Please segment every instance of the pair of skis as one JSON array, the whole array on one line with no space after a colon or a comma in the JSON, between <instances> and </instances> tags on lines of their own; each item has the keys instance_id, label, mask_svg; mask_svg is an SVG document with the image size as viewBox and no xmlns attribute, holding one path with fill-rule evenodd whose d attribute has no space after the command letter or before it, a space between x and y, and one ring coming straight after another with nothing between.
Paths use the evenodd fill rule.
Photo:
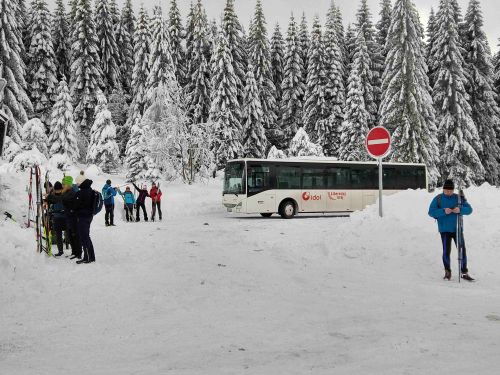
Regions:
<instances>
[{"instance_id":1,"label":"pair of skis","mask_svg":"<svg viewBox=\"0 0 500 375\"><path fill-rule=\"evenodd\" d=\"M458 271L459 276L458 279L460 284L462 277L462 273L464 258L464 252L465 244L463 226L463 217L462 210L465 200L466 202L465 196L463 190L459 187L458 200L458 206L460 210L459 214L457 216L457 239L458 261ZM470 277L466 280L471 281L476 281Z\"/></svg>"},{"instance_id":2,"label":"pair of skis","mask_svg":"<svg viewBox=\"0 0 500 375\"><path fill-rule=\"evenodd\" d=\"M52 256L51 245L52 247L52 237L50 225L50 219L46 205L43 200L43 195L41 179L41 171L39 166L36 165L30 168L30 180L28 190L28 197L29 203L27 227L30 228L32 223L34 226L38 253L45 252L47 255ZM49 174L48 171L45 175L45 181L44 185L48 195L49 191ZM36 208L33 200L33 183L35 188L36 204Z\"/></svg>"}]
</instances>

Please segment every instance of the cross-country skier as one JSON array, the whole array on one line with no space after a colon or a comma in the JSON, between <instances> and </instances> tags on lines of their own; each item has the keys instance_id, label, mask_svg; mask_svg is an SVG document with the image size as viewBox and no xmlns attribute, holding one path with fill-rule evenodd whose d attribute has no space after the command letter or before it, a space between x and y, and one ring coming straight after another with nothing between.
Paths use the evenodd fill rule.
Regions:
<instances>
[{"instance_id":1,"label":"cross-country skier","mask_svg":"<svg viewBox=\"0 0 500 375\"><path fill-rule=\"evenodd\" d=\"M78 187L73 184L73 178L70 176L66 176L62 179L63 191L63 195L62 200L64 208L66 220L66 232L69 238L72 251L71 259L77 258L81 259L82 253L82 249L80 239L78 233L76 210L76 204L75 197Z\"/></svg>"},{"instance_id":2,"label":"cross-country skier","mask_svg":"<svg viewBox=\"0 0 500 375\"><path fill-rule=\"evenodd\" d=\"M111 180L108 179L102 189L102 196L104 201L105 211L105 226L115 226L114 221L114 197L117 193L116 189L111 186Z\"/></svg>"},{"instance_id":3,"label":"cross-country skier","mask_svg":"<svg viewBox=\"0 0 500 375\"><path fill-rule=\"evenodd\" d=\"M78 231L81 241L84 254L83 259L77 261L76 264L81 264L95 262L95 256L93 244L90 237L90 226L93 219L94 211L94 192L91 186L93 181L91 180L87 179L80 184L80 190L75 194L76 208L76 212L78 220Z\"/></svg>"},{"instance_id":4,"label":"cross-country skier","mask_svg":"<svg viewBox=\"0 0 500 375\"><path fill-rule=\"evenodd\" d=\"M151 213L152 219L153 223L155 219L156 209L158 209L159 218L160 222L162 220L161 201L162 193L158 186L153 182L152 187L149 194L151 198L152 202L152 215Z\"/></svg>"},{"instance_id":5,"label":"cross-country skier","mask_svg":"<svg viewBox=\"0 0 500 375\"><path fill-rule=\"evenodd\" d=\"M140 220L140 209L142 209L145 221L148 221L147 213L145 205L145 201L146 197L150 197L147 190L147 186L143 186L141 190L134 182L133 184L134 188L139 192L139 195L136 201L136 221L139 222Z\"/></svg>"},{"instance_id":6,"label":"cross-country skier","mask_svg":"<svg viewBox=\"0 0 500 375\"><path fill-rule=\"evenodd\" d=\"M470 215L473 210L469 203L462 196L462 208L458 207L459 203L459 195L454 193L455 186L453 181L449 179L445 181L443 188L443 193L435 197L431 202L428 213L432 217L437 219L439 232L440 232L443 251L442 258L445 271L444 279L451 280L450 256L451 252L451 243L452 239L457 245L457 222L458 214L466 215ZM463 246L463 250L461 266L461 277L466 280L470 281L474 280L468 273L465 244L462 238Z\"/></svg>"},{"instance_id":7,"label":"cross-country skier","mask_svg":"<svg viewBox=\"0 0 500 375\"><path fill-rule=\"evenodd\" d=\"M49 204L49 213L52 218L52 227L54 232L56 236L56 240L58 249L58 253L54 255L57 257L64 255L63 248L63 241L62 234L66 227L66 218L64 210L63 199L63 186L58 180L54 185L54 191L46 197Z\"/></svg>"},{"instance_id":8,"label":"cross-country skier","mask_svg":"<svg viewBox=\"0 0 500 375\"><path fill-rule=\"evenodd\" d=\"M122 190L118 189L118 193L123 197L124 201L124 206L126 214L126 221L129 222L129 221L133 222L133 211L135 203L135 198L129 186L127 186L124 193L120 191Z\"/></svg>"}]
</instances>

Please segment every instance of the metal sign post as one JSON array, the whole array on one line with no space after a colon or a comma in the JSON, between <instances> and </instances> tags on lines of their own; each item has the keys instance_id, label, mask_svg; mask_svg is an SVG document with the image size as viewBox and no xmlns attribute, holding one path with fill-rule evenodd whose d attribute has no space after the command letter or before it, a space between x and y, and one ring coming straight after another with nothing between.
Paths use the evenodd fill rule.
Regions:
<instances>
[{"instance_id":1,"label":"metal sign post","mask_svg":"<svg viewBox=\"0 0 500 375\"><path fill-rule=\"evenodd\" d=\"M383 164L382 166L383 159L390 151L391 141L391 137L389 131L383 127L379 126L370 130L366 137L365 144L367 151L370 156L374 158L378 161L379 187L379 216L383 218L383 205L382 201L383 193Z\"/></svg>"}]
</instances>

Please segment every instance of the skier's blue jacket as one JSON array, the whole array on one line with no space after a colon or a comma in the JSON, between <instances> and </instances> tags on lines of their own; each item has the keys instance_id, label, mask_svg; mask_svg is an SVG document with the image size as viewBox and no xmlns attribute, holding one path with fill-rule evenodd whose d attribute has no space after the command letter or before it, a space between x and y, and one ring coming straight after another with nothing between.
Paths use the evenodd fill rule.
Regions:
<instances>
[{"instance_id":1,"label":"skier's blue jacket","mask_svg":"<svg viewBox=\"0 0 500 375\"><path fill-rule=\"evenodd\" d=\"M117 193L116 191L111 185L105 184L103 188L102 189L102 196L104 201L104 205L113 205L114 203L114 195L115 197Z\"/></svg>"},{"instance_id":2,"label":"skier's blue jacket","mask_svg":"<svg viewBox=\"0 0 500 375\"><path fill-rule=\"evenodd\" d=\"M119 191L119 193L123 198L125 202L125 204L135 204L135 198L132 192L131 191L127 191L123 192Z\"/></svg>"},{"instance_id":3,"label":"skier's blue jacket","mask_svg":"<svg viewBox=\"0 0 500 375\"><path fill-rule=\"evenodd\" d=\"M458 214L452 213L447 215L444 208L448 208L452 209L458 206L458 195L454 194L450 196L446 196L445 194L440 194L433 199L430 205L428 213L430 217L437 219L439 232L455 233L457 229L457 218ZM473 210L469 203L465 199L462 203L461 211L462 215L470 215Z\"/></svg>"}]
</instances>

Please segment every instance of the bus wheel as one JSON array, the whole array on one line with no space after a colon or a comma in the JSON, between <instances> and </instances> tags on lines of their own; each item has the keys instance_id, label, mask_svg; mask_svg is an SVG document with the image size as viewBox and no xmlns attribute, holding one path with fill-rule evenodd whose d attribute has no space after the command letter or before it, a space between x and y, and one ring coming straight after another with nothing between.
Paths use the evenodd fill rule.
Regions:
<instances>
[{"instance_id":1,"label":"bus wheel","mask_svg":"<svg viewBox=\"0 0 500 375\"><path fill-rule=\"evenodd\" d=\"M295 214L295 207L294 203L290 200L288 200L284 202L280 205L279 215L280 214L282 218L289 219L293 218Z\"/></svg>"},{"instance_id":2,"label":"bus wheel","mask_svg":"<svg viewBox=\"0 0 500 375\"><path fill-rule=\"evenodd\" d=\"M266 218L268 218L272 216L272 213L260 213L261 215L262 216Z\"/></svg>"}]
</instances>

